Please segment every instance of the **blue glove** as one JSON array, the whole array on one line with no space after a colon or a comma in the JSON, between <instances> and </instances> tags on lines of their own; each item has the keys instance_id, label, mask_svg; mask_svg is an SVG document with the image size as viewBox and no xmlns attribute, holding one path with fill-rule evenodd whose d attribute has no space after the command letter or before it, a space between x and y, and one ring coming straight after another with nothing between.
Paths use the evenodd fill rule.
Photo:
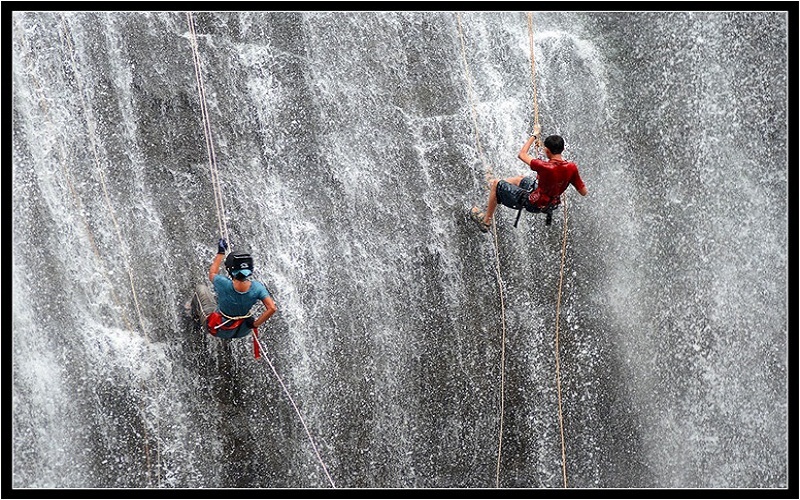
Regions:
<instances>
[{"instance_id":1,"label":"blue glove","mask_svg":"<svg viewBox=\"0 0 800 500\"><path fill-rule=\"evenodd\" d=\"M245 323L248 328L253 329L254 329L254 323L256 318L255 318L252 316L245 318Z\"/></svg>"},{"instance_id":2,"label":"blue glove","mask_svg":"<svg viewBox=\"0 0 800 500\"><path fill-rule=\"evenodd\" d=\"M224 238L220 238L218 244L218 254L225 254L228 248L228 244Z\"/></svg>"}]
</instances>

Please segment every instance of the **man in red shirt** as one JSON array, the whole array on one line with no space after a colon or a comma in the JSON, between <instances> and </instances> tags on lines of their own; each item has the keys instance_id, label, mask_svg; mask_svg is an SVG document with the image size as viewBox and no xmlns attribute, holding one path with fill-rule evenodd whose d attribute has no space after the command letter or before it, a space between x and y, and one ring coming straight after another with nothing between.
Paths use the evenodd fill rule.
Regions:
<instances>
[{"instance_id":1,"label":"man in red shirt","mask_svg":"<svg viewBox=\"0 0 800 500\"><path fill-rule=\"evenodd\" d=\"M544 212L560 203L560 196L571 183L582 196L589 194L579 174L576 164L563 159L561 154L564 149L564 139L558 135L549 135L544 142L544 150L548 162L530 156L529 151L539 132L537 127L535 134L528 139L517 156L539 175L518 176L502 180L494 179L490 181L490 193L486 212L482 212L478 207L473 207L470 215L473 220L477 222L482 232L487 232L491 226L491 221L498 203L513 209L524 208L531 212Z\"/></svg>"}]
</instances>

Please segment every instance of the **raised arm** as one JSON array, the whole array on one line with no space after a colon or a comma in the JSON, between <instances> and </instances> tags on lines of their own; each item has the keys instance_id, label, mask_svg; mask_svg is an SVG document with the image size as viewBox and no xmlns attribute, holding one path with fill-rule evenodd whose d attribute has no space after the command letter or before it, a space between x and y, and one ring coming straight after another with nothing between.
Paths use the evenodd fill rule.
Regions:
<instances>
[{"instance_id":1,"label":"raised arm","mask_svg":"<svg viewBox=\"0 0 800 500\"><path fill-rule=\"evenodd\" d=\"M213 282L215 277L218 273L223 259L225 254L217 254L211 264L209 271L209 280Z\"/></svg>"},{"instance_id":2,"label":"raised arm","mask_svg":"<svg viewBox=\"0 0 800 500\"><path fill-rule=\"evenodd\" d=\"M220 239L218 243L218 252L213 260L209 270L209 280L213 282L215 277L218 273L222 262L225 256L225 252L228 247L227 243L224 239Z\"/></svg>"},{"instance_id":3,"label":"raised arm","mask_svg":"<svg viewBox=\"0 0 800 500\"><path fill-rule=\"evenodd\" d=\"M536 139L537 135L532 135L526 142L522 147L518 154L518 158L528 165L530 165L534 157L529 154L529 150L532 145Z\"/></svg>"}]
</instances>

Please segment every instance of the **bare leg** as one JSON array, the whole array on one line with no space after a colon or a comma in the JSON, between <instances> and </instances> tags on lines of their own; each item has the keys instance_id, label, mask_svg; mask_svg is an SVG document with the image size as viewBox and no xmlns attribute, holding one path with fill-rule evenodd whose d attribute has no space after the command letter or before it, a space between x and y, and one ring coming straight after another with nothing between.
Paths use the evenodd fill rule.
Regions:
<instances>
[{"instance_id":1,"label":"bare leg","mask_svg":"<svg viewBox=\"0 0 800 500\"><path fill-rule=\"evenodd\" d=\"M490 192L484 221L486 224L490 224L498 203L497 204L496 186L497 188L498 179L492 179L489 186ZM523 178L525 176L518 176L510 178L506 178L505 181L518 186Z\"/></svg>"}]
</instances>

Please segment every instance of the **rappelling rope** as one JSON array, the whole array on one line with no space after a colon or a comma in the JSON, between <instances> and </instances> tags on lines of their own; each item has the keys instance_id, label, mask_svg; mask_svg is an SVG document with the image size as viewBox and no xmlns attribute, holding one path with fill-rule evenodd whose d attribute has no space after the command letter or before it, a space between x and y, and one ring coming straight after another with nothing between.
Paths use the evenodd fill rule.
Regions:
<instances>
[{"instance_id":1,"label":"rappelling rope","mask_svg":"<svg viewBox=\"0 0 800 500\"><path fill-rule=\"evenodd\" d=\"M67 155L63 141L58 141L59 166L61 170L68 189L78 209L77 211L84 226L88 239L90 248L101 267L104 265L95 239L90 225L84 214L85 212L84 207L71 179L70 175L66 168L66 159ZM53 123L42 86L35 74L31 71L30 76L33 83L33 87L40 108L46 119L47 123ZM113 286L110 290L112 299L120 311L122 320L130 331L136 330L135 329L128 317L126 310L121 305L121 301L117 296ZM24 29L20 27L16 31L24 48L30 52L32 50L25 38L24 33ZM63 33L59 32L59 36L63 36Z\"/></svg>"},{"instance_id":2,"label":"rappelling rope","mask_svg":"<svg viewBox=\"0 0 800 500\"><path fill-rule=\"evenodd\" d=\"M557 303L556 314L555 351L556 374L558 402L558 412L560 429L562 454L562 470L564 487L567 488L566 456L562 404L562 398L560 369L559 346L560 304L561 306L562 287L564 275L565 261L567 241L567 204L566 197L564 197L563 207L564 215L564 226L562 244L562 250Z\"/></svg>"},{"instance_id":3,"label":"rappelling rope","mask_svg":"<svg viewBox=\"0 0 800 500\"><path fill-rule=\"evenodd\" d=\"M123 250L125 265L131 287L133 300L139 321L140 328L146 339L149 341L149 336L145 327L129 261L126 250L128 247L125 243L110 199L98 156L93 122L90 118L91 113L91 109L86 105L83 88L74 56L74 49L69 39L68 28L63 14L61 14L62 25L64 32L64 37L69 48L70 59L76 83L77 83L80 97L81 105L84 112L88 135L92 150L93 157L96 168L104 195L105 202L116 232L120 245Z\"/></svg>"},{"instance_id":4,"label":"rappelling rope","mask_svg":"<svg viewBox=\"0 0 800 500\"><path fill-rule=\"evenodd\" d=\"M59 34L63 42L67 45L73 71L78 88L82 107L86 117L87 129L91 144L94 159L100 179L107 207L111 215L122 249L126 248L111 205L103 174L99 166L93 128L89 119L89 109L86 105L84 94L74 56L74 50L71 42L65 16L61 14L61 30ZM92 250L98 260L102 262L92 231L84 215L83 206L64 164L66 156L63 145L59 140L60 165L69 189L75 201L85 227ZM147 330L144 326L130 265L126 257L125 261L140 326L147 340L149 340ZM147 419L143 416L144 450L148 485L152 480L152 470L148 443L149 439L146 426ZM128 319L126 313L112 286L110 290L112 298L122 313L122 320L132 332L135 328ZM49 111L38 81L32 73L40 100L40 106L45 114L49 116ZM161 475L159 471L158 476L158 482L159 488L161 483ZM159 449L156 445L157 458L159 455ZM161 471L159 462L157 469Z\"/></svg>"},{"instance_id":5,"label":"rappelling rope","mask_svg":"<svg viewBox=\"0 0 800 500\"><path fill-rule=\"evenodd\" d=\"M230 241L224 214L224 208L222 192L219 177L218 167L213 142L210 120L207 108L205 89L203 81L195 27L192 13L187 11L186 15L191 37L191 44L193 55L193 60L198 88L201 112L202 114L204 135L206 140L212 184L219 230L220 235L228 241Z\"/></svg>"},{"instance_id":6,"label":"rappelling rope","mask_svg":"<svg viewBox=\"0 0 800 500\"><path fill-rule=\"evenodd\" d=\"M297 405L287 389L285 385L268 356L264 355L263 357L267 362L298 416L308 437L310 443L332 487L336 488L334 481L330 475L326 466L314 441L303 417ZM266 352L259 340L256 338L257 343L262 352Z\"/></svg>"},{"instance_id":7,"label":"rappelling rope","mask_svg":"<svg viewBox=\"0 0 800 500\"><path fill-rule=\"evenodd\" d=\"M566 195L562 195L563 202L564 224L562 244L560 270L556 314L555 339L555 356L558 408L558 414L560 430L562 457L562 472L565 489L567 487L566 456L564 431L560 369L559 340L560 316L560 310L565 263L567 240L567 224L568 220ZM532 12L528 12L527 16L530 47L531 71L531 79L533 87L533 99L534 129L539 125L535 69L533 25L532 18ZM536 140L537 146L541 146L541 138L537 136Z\"/></svg>"},{"instance_id":8,"label":"rappelling rope","mask_svg":"<svg viewBox=\"0 0 800 500\"><path fill-rule=\"evenodd\" d=\"M496 223L493 217L492 222L494 248L496 260L496 274L501 306L501 324L502 328L501 347L501 376L500 399L500 421L498 437L498 447L496 471L496 487L499 487L499 481L501 461L503 428L504 408L505 343L506 334L506 322L504 298L504 292L501 273ZM483 150L480 143L480 138L478 130L477 111L474 100L469 68L467 62L465 45L460 14L456 13L458 30L462 57L468 89L468 97L470 102L474 124L476 145L482 162L487 171L487 181L494 177L491 168L484 159Z\"/></svg>"},{"instance_id":9,"label":"rappelling rope","mask_svg":"<svg viewBox=\"0 0 800 500\"><path fill-rule=\"evenodd\" d=\"M534 128L539 125L538 103L537 96L537 90L535 74L534 42L532 15L532 11L527 14L530 49L531 71L531 78L533 93L533 112ZM536 139L537 150L541 148L542 146L541 138L537 136Z\"/></svg>"},{"instance_id":10,"label":"rappelling rope","mask_svg":"<svg viewBox=\"0 0 800 500\"><path fill-rule=\"evenodd\" d=\"M224 207L216 159L211 132L211 127L207 107L196 35L192 13L187 12L187 21L190 29L192 50L200 101L206 144L208 150L209 160L220 234L229 242L227 226L224 215ZM311 445L332 487L336 488L335 484L329 473L300 411L274 366L267 356L262 356L267 362L298 416L305 430ZM265 350L255 334L254 340L261 350ZM230 319L239 319L249 317L250 315L239 317L226 317Z\"/></svg>"}]
</instances>

